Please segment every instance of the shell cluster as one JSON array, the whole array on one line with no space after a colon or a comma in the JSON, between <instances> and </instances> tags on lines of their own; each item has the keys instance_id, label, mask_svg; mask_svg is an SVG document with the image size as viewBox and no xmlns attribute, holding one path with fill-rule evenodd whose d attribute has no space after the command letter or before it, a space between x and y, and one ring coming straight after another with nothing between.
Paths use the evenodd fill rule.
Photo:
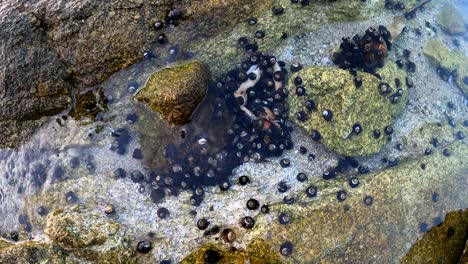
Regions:
<instances>
[{"instance_id":1,"label":"shell cluster","mask_svg":"<svg viewBox=\"0 0 468 264\"><path fill-rule=\"evenodd\" d=\"M388 52L391 48L391 35L385 26L380 25L377 30L372 27L368 28L363 36L356 34L352 39L348 38L343 38L340 47L340 51L334 54L333 62L343 69L361 69L366 72L374 73L377 68L381 68L384 64L384 60L387 56Z\"/></svg>"},{"instance_id":2,"label":"shell cluster","mask_svg":"<svg viewBox=\"0 0 468 264\"><path fill-rule=\"evenodd\" d=\"M230 119L229 125L224 132L224 145L221 150L213 154L209 153L207 143L210 139L199 135L193 144L192 149L185 157L174 159L171 170L161 175L152 174L151 181L152 189L151 198L156 203L162 200L167 192L177 195L180 189L192 190L191 205L199 205L203 199L204 193L202 186L219 186L222 191L227 190L230 186L229 177L234 169L241 164L249 161L260 162L269 157L281 155L285 150L294 148L290 136L292 125L287 121L289 106L285 101L288 94L285 86L287 73L284 62L277 60L274 56L258 53L251 56L234 69L229 71L215 84L214 91L217 97L213 99L212 108L213 122ZM177 152L176 148L173 152Z\"/></svg>"}]
</instances>

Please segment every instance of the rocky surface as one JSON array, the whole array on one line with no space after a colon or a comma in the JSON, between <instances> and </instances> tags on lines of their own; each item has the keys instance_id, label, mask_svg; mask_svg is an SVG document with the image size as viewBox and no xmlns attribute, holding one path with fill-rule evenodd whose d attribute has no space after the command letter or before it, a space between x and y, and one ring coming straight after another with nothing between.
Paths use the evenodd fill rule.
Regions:
<instances>
[{"instance_id":1,"label":"rocky surface","mask_svg":"<svg viewBox=\"0 0 468 264\"><path fill-rule=\"evenodd\" d=\"M208 37L231 28L250 14L246 10L262 11L269 7L272 1L234 1L230 2L215 0L191 3L181 3L175 6L171 1L159 1L155 3L147 3L139 0L129 1L97 2L84 0L77 0L69 2L45 1L10 1L1 3L0 38L2 38L0 59L5 62L0 67L0 147L13 147L29 138L33 132L42 123L39 118L61 112L69 106L73 94L81 92L105 80L111 75L121 69L129 66L143 58L144 52L157 45L160 51L169 49L166 45L158 45L154 39L161 33L171 34L170 38L172 43L176 42L172 36L177 36L177 42L186 42L204 37ZM183 14L178 20L158 31L153 27L156 20L170 21L167 14L176 7ZM167 60L161 59L157 63L164 64Z\"/></svg>"},{"instance_id":2,"label":"rocky surface","mask_svg":"<svg viewBox=\"0 0 468 264\"><path fill-rule=\"evenodd\" d=\"M80 208L76 208L71 212L65 213L58 211L53 212L48 216L46 228L44 230L48 236L63 248L80 248L101 245L107 240L107 236L115 235L119 229L119 224L104 218L102 214L94 215L87 214L85 218L79 218L84 215L80 212Z\"/></svg>"},{"instance_id":3,"label":"rocky surface","mask_svg":"<svg viewBox=\"0 0 468 264\"><path fill-rule=\"evenodd\" d=\"M467 263L461 257L465 248L466 242L468 238L468 209L448 213L444 221L439 223L440 219L438 218L434 218L435 224L440 223L432 228L419 240L415 244L402 260L401 263L405 264L414 263L439 263L443 262L450 263Z\"/></svg>"},{"instance_id":4,"label":"rocky surface","mask_svg":"<svg viewBox=\"0 0 468 264\"><path fill-rule=\"evenodd\" d=\"M155 111L161 114L163 118L171 124L180 125L188 123L193 112L205 96L207 88L208 82L207 74L202 63L198 61L191 61L178 66L169 67L152 74L143 88L138 93L135 97L137 100L145 102Z\"/></svg>"},{"instance_id":5,"label":"rocky surface","mask_svg":"<svg viewBox=\"0 0 468 264\"><path fill-rule=\"evenodd\" d=\"M452 51L448 49L441 40L434 39L429 41L424 50L424 53L430 60L435 67L438 67L439 74L448 79L452 74L455 70L456 74L454 78L457 85L463 92L465 95L468 94L468 78L465 82L465 77L468 77L468 61L466 56L464 53L456 51Z\"/></svg>"},{"instance_id":6,"label":"rocky surface","mask_svg":"<svg viewBox=\"0 0 468 264\"><path fill-rule=\"evenodd\" d=\"M437 23L438 22L440 24L444 31L451 35L463 34L466 30L463 17L462 16L458 10L453 4L449 3L445 5L439 10Z\"/></svg>"},{"instance_id":7,"label":"rocky surface","mask_svg":"<svg viewBox=\"0 0 468 264\"><path fill-rule=\"evenodd\" d=\"M403 109L408 99L408 92L405 82L405 73L397 68L393 62L389 62L387 66L379 72L384 79L380 80L371 74L360 72L356 75L362 79L362 85L358 88L355 83L355 78L349 71L330 67L306 67L297 73L292 75L289 84L290 95L288 100L295 123L310 135L314 129L320 133L320 142L330 149L345 156L364 156L378 153L387 142L387 136L384 131L386 126L392 126L392 118L396 117ZM305 88L305 96L296 95L294 80L297 76L302 78ZM402 89L403 93L398 102L392 104L391 97L396 93L397 89ZM382 94L379 90L379 86L383 83L388 84L393 91ZM307 120L303 121L298 120L294 115L303 110L308 116ZM333 114L331 121L326 121L322 115L325 110L331 110ZM311 111L305 107L308 100L315 102L317 108ZM360 124L362 129L359 133L353 132L354 124ZM401 81L401 87L397 88L394 81L398 77ZM379 130L381 134L377 139L374 135L374 130Z\"/></svg>"},{"instance_id":8,"label":"rocky surface","mask_svg":"<svg viewBox=\"0 0 468 264\"><path fill-rule=\"evenodd\" d=\"M10 2L1 3L0 14L0 28L1 50L0 59L4 62L0 66L0 126L1 148L12 147L30 136L36 127L41 124L40 118L45 115L50 115L59 112L67 107L70 101L69 91L74 88L64 64L56 53L47 45L47 34L40 22L32 14L22 11L20 7Z\"/></svg>"}]
</instances>

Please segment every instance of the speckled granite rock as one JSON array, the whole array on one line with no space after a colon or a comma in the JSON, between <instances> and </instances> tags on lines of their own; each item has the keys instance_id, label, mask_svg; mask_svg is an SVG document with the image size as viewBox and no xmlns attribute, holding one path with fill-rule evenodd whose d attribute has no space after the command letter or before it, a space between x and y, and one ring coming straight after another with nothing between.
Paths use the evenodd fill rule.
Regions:
<instances>
[{"instance_id":1,"label":"speckled granite rock","mask_svg":"<svg viewBox=\"0 0 468 264\"><path fill-rule=\"evenodd\" d=\"M72 212L63 212L59 210L49 214L46 227L44 231L55 242L64 248L80 248L101 245L106 242L108 236L114 236L120 228L118 223L105 218L103 215L89 214L84 214L81 212L79 207L75 207Z\"/></svg>"},{"instance_id":2,"label":"speckled granite rock","mask_svg":"<svg viewBox=\"0 0 468 264\"><path fill-rule=\"evenodd\" d=\"M414 242L426 232L424 228L428 229L439 224L448 212L467 208L468 194L465 190L467 186L466 180L468 167L464 160L468 152L465 142L453 139L436 150L429 156L420 153L402 162L398 166L373 173L359 176L360 184L358 188L349 188L347 178L341 178L331 181L316 180L310 183L318 187L318 198L308 198L303 192L297 193L294 205L279 204L271 205L269 214L257 214L255 227L244 235L243 239L254 239L264 238L270 246L271 250L277 254L281 263L390 263L404 257ZM293 245L293 253L288 257L280 256L279 251L280 245L286 241L291 241ZM291 219L289 224L283 225L278 222L279 213L288 213ZM346 201L337 202L336 192L344 189L347 193ZM448 158L441 153L445 147L452 153ZM421 169L421 164L426 164L425 170ZM460 239L465 234L460 229ZM364 201L371 196L372 202Z\"/></svg>"},{"instance_id":3,"label":"speckled granite rock","mask_svg":"<svg viewBox=\"0 0 468 264\"><path fill-rule=\"evenodd\" d=\"M66 108L71 99L69 91L75 87L68 79L69 75L59 57L46 43L47 34L40 22L34 15L23 11L11 1L0 3L0 37L1 41L0 48L3 52L0 53L0 58L3 63L0 66L0 139L0 148L13 147L31 135L36 127L41 124L40 117L57 113ZM20 5L17 1L16 5Z\"/></svg>"},{"instance_id":4,"label":"speckled granite rock","mask_svg":"<svg viewBox=\"0 0 468 264\"><path fill-rule=\"evenodd\" d=\"M392 118L401 113L408 99L408 94L404 78L404 73L396 67L394 63L389 62L386 67L379 71L383 81L368 73L361 73L357 74L362 78L362 86L358 88L354 82L354 77L348 71L336 68L326 67L306 67L299 72L292 75L289 82L290 95L288 99L291 115L296 124L309 134L316 129L321 135L320 142L333 151L346 156L364 156L376 153L386 144L387 138L384 132L384 127L392 125ZM401 81L401 87L403 94L395 105L391 103L390 98L397 90L393 80L398 77ZM305 86L305 96L298 96L295 91L294 78L300 75ZM379 86L382 82L387 83L392 87L393 91L383 96L379 91ZM308 119L304 122L297 120L296 115L300 110L308 113ZM322 112L328 109L334 113L332 119L329 123L322 116ZM305 106L307 99L316 102L316 110L308 111ZM353 125L358 123L362 126L362 132L358 134L352 132ZM381 135L377 140L372 132L376 129L380 130Z\"/></svg>"},{"instance_id":5,"label":"speckled granite rock","mask_svg":"<svg viewBox=\"0 0 468 264\"><path fill-rule=\"evenodd\" d=\"M454 51L450 51L441 41L437 39L432 39L426 46L424 50L424 54L429 58L432 64L437 67L440 67L449 72L452 72L453 70L457 70L457 76L455 79L456 84L462 91L466 95L468 95L468 58L461 52ZM465 76L467 79L465 82Z\"/></svg>"},{"instance_id":6,"label":"speckled granite rock","mask_svg":"<svg viewBox=\"0 0 468 264\"><path fill-rule=\"evenodd\" d=\"M421 263L433 264L440 263L467 263L465 262L460 262L468 237L468 210L461 210L448 213L444 221L438 226L434 227L419 240L415 244L408 253L404 257L401 262L402 264Z\"/></svg>"},{"instance_id":7,"label":"speckled granite rock","mask_svg":"<svg viewBox=\"0 0 468 264\"><path fill-rule=\"evenodd\" d=\"M202 63L198 61L191 61L181 65L165 68L151 75L146 84L138 93L135 97L137 100L145 102L155 111L160 113L165 120L172 124L181 125L188 123L192 113L204 97L206 93L207 85L207 75L204 67Z\"/></svg>"},{"instance_id":8,"label":"speckled granite rock","mask_svg":"<svg viewBox=\"0 0 468 264\"><path fill-rule=\"evenodd\" d=\"M65 263L77 264L80 263L101 263L105 264L120 263L130 263L128 264L138 263L138 261L131 251L127 251L122 248L100 249L91 250L83 249L76 249L68 251L63 249L57 245L48 243L31 241L13 245L9 247L0 250L0 263L15 263L19 264L42 263L60 264Z\"/></svg>"},{"instance_id":9,"label":"speckled granite rock","mask_svg":"<svg viewBox=\"0 0 468 264\"><path fill-rule=\"evenodd\" d=\"M438 21L437 21L440 25L445 31L446 32L451 35L463 34L466 30L462 15L460 13L457 8L450 3L448 3L442 7L439 11L438 16Z\"/></svg>"},{"instance_id":10,"label":"speckled granite rock","mask_svg":"<svg viewBox=\"0 0 468 264\"><path fill-rule=\"evenodd\" d=\"M52 241L29 241L3 245L0 240L0 263L40 263L46 261L49 263L81 263L85 262L94 263L136 263L137 259L133 244L129 242L124 231L117 222L99 212L93 210L82 205L78 205L65 211L58 210L49 214L46 220L45 232Z\"/></svg>"}]
</instances>

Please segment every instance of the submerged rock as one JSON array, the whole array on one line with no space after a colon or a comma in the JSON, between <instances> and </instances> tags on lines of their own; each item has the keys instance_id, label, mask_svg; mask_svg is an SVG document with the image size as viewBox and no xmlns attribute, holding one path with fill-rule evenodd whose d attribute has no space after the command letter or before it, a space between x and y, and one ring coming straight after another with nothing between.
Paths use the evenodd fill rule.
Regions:
<instances>
[{"instance_id":1,"label":"submerged rock","mask_svg":"<svg viewBox=\"0 0 468 264\"><path fill-rule=\"evenodd\" d=\"M221 248L214 245L207 245L195 251L185 258L180 264L201 263L212 263L210 262L206 262L206 252L211 250L218 253L221 261L220 263L231 263L235 264L239 263L272 264L281 263L279 257L276 252L271 249L269 244L265 240L257 239L250 243L245 250L242 249L233 251L229 249Z\"/></svg>"},{"instance_id":2,"label":"submerged rock","mask_svg":"<svg viewBox=\"0 0 468 264\"><path fill-rule=\"evenodd\" d=\"M106 105L104 97L104 92L102 88L98 88L98 89L86 92L87 93L79 94L77 95L75 105L70 113L71 116L78 120L82 119L84 117L89 117L92 121L99 112L106 109Z\"/></svg>"},{"instance_id":3,"label":"submerged rock","mask_svg":"<svg viewBox=\"0 0 468 264\"><path fill-rule=\"evenodd\" d=\"M465 143L453 139L448 144L451 152L455 154L449 157L444 157L441 149L429 156L419 153L395 167L359 176L360 185L356 188L347 187L347 181L345 177L329 181L317 179L311 183L317 186L319 191L316 198L310 198L302 191L296 193L297 205L278 204L269 206L270 210L268 215L257 214L255 227L245 234L238 235L237 241L249 241L249 239L265 239L268 248L274 252L272 256L276 255L281 263L389 263L403 258L408 251L408 245L412 245L429 229L440 224L446 213L466 208L468 199L465 185L467 166L463 161L468 153L468 149ZM462 241L465 234L466 224L460 220L456 228L456 241ZM287 213L291 220L285 225L271 219L272 215L277 217L282 213ZM289 254L282 254L279 249L288 241L292 241L293 251ZM344 189L347 193L347 199L341 202L337 201L336 192ZM186 258L193 261L193 256L200 254L198 250ZM421 169L420 164L427 164L426 169ZM445 246L449 247L455 244L454 240ZM448 230L448 226L442 225L442 230ZM231 263L244 263L234 261ZM430 142L425 142L428 147Z\"/></svg>"},{"instance_id":4,"label":"submerged rock","mask_svg":"<svg viewBox=\"0 0 468 264\"><path fill-rule=\"evenodd\" d=\"M451 35L455 35L464 33L466 30L462 15L460 13L456 7L452 4L451 3L447 3L440 9L438 15L438 19L437 21L445 31L446 32Z\"/></svg>"},{"instance_id":5,"label":"submerged rock","mask_svg":"<svg viewBox=\"0 0 468 264\"><path fill-rule=\"evenodd\" d=\"M408 99L408 90L403 82L400 88L395 87L393 80L398 77L403 81L405 75L392 62L388 62L386 66L380 71L383 81L370 74L360 72L356 75L360 78L361 85L357 86L355 78L349 71L330 67L307 67L292 76L290 80L290 95L288 99L291 109L290 113L294 116L301 111L307 112L308 120L302 121L293 118L297 125L311 135L316 131L321 135L315 138L328 148L340 154L347 156L364 156L378 153L387 142L387 138L384 132L385 127L392 126L392 119L402 111ZM305 96L298 96L294 90L294 81L295 77L302 77L305 92ZM386 84L393 90L383 93L378 89L382 84ZM331 110L332 116L329 122L323 115L325 110ZM309 100L315 103L315 109L309 110L305 104ZM393 96L399 96L397 102L392 103ZM398 89L402 89L402 95L395 95ZM374 131L379 130L381 135L376 137ZM360 127L359 131L355 131L356 127Z\"/></svg>"},{"instance_id":6,"label":"submerged rock","mask_svg":"<svg viewBox=\"0 0 468 264\"><path fill-rule=\"evenodd\" d=\"M419 240L415 244L408 253L402 259L401 263L405 264L418 263L440 263L442 259L445 263L467 263L462 261L460 262L468 237L468 210L461 210L448 213L443 222L432 228Z\"/></svg>"},{"instance_id":7,"label":"submerged rock","mask_svg":"<svg viewBox=\"0 0 468 264\"><path fill-rule=\"evenodd\" d=\"M424 50L424 54L429 58L431 62L435 67L439 67L443 70L449 73L456 71L455 81L457 85L462 91L466 96L468 93L468 59L463 52L451 51L438 39L433 39L429 41Z\"/></svg>"},{"instance_id":8,"label":"submerged rock","mask_svg":"<svg viewBox=\"0 0 468 264\"><path fill-rule=\"evenodd\" d=\"M140 101L146 102L153 110L160 113L165 120L172 124L181 125L188 123L192 113L204 97L206 93L207 85L207 76L203 64L198 61L192 61L181 65L165 68L151 75L143 89L139 91L135 98Z\"/></svg>"},{"instance_id":9,"label":"submerged rock","mask_svg":"<svg viewBox=\"0 0 468 264\"><path fill-rule=\"evenodd\" d=\"M111 236L115 235L120 228L119 224L110 220L105 218L103 215L91 214L85 214L81 212L79 207L75 207L73 211L68 212L56 211L50 214L47 218L46 228L44 230L47 235L55 242L64 248L74 249L88 247L98 245L102 245Z\"/></svg>"}]
</instances>

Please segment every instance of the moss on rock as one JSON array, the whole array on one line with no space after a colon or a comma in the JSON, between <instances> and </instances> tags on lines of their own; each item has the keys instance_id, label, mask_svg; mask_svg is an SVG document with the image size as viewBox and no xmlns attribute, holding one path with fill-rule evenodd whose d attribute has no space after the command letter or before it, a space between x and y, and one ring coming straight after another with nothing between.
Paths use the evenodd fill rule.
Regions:
<instances>
[{"instance_id":1,"label":"moss on rock","mask_svg":"<svg viewBox=\"0 0 468 264\"><path fill-rule=\"evenodd\" d=\"M461 52L451 51L443 44L441 40L433 39L428 42L423 52L429 58L432 64L436 67L440 67L450 72L457 71L457 76L455 79L456 84L462 91L466 96L468 93L468 84L464 82L464 77L468 78L468 59L465 54Z\"/></svg>"},{"instance_id":2,"label":"moss on rock","mask_svg":"<svg viewBox=\"0 0 468 264\"><path fill-rule=\"evenodd\" d=\"M261 239L256 239L249 244L246 249L241 249L231 250L231 248L220 248L210 244L205 245L197 250L193 252L184 259L180 264L202 264L206 263L204 260L204 255L207 250L214 250L218 252L220 256L220 260L219 264L240 264L244 263L261 264L273 264L280 263L278 254L275 252L273 252L268 243Z\"/></svg>"},{"instance_id":3,"label":"moss on rock","mask_svg":"<svg viewBox=\"0 0 468 264\"><path fill-rule=\"evenodd\" d=\"M149 78L145 86L135 97L137 100L146 102L153 110L160 113L164 119L173 124L178 125L182 125L189 122L192 113L204 97L206 93L207 83L207 75L204 67L202 63L198 61L192 61L179 65L165 68L152 74Z\"/></svg>"},{"instance_id":4,"label":"moss on rock","mask_svg":"<svg viewBox=\"0 0 468 264\"><path fill-rule=\"evenodd\" d=\"M56 211L50 214L47 218L47 224L44 231L52 240L64 248L83 248L102 244L107 240L108 236L112 236L119 230L120 226L119 224L96 214L81 214L79 210L68 212Z\"/></svg>"},{"instance_id":5,"label":"moss on rock","mask_svg":"<svg viewBox=\"0 0 468 264\"><path fill-rule=\"evenodd\" d=\"M468 210L459 210L447 214L445 220L438 226L434 227L419 240L414 245L401 261L402 264L421 263L433 264L440 263L467 263L465 262L459 262L465 247L465 243L468 238Z\"/></svg>"},{"instance_id":6,"label":"moss on rock","mask_svg":"<svg viewBox=\"0 0 468 264\"><path fill-rule=\"evenodd\" d=\"M385 127L392 124L392 118L398 115L404 108L408 99L408 94L404 79L404 73L391 62L378 72L383 77L382 81L369 73L361 73L357 74L362 78L362 86L358 88L354 82L354 76L345 70L329 67L306 67L299 72L292 75L289 84L290 94L288 100L293 118L297 125L310 134L314 129L320 132L322 138L321 143L331 150L346 156L365 156L379 152L387 141L383 131ZM391 104L390 97L397 89L394 84L394 78L399 77L403 94L397 104ZM296 96L293 80L297 75L303 79L306 91L306 96ZM381 82L389 83L393 91L385 96L380 93L378 87ZM294 117L298 111L305 111L308 115L308 119L304 122L299 121ZM328 123L322 116L322 112L327 109L333 111L333 119ZM311 100L316 103L317 109L309 112L304 105L307 100ZM359 123L363 130L359 135L352 132L353 125ZM382 136L376 140L372 132L376 129L380 130Z\"/></svg>"}]
</instances>

